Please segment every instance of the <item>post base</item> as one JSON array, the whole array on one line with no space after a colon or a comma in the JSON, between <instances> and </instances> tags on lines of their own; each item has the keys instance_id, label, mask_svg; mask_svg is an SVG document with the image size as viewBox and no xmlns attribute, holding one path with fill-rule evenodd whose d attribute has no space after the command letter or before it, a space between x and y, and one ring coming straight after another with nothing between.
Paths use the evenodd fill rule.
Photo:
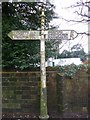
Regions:
<instances>
[{"instance_id":1,"label":"post base","mask_svg":"<svg viewBox=\"0 0 90 120\"><path fill-rule=\"evenodd\" d=\"M39 119L42 120L48 120L49 119L49 115L45 116L39 116Z\"/></svg>"}]
</instances>

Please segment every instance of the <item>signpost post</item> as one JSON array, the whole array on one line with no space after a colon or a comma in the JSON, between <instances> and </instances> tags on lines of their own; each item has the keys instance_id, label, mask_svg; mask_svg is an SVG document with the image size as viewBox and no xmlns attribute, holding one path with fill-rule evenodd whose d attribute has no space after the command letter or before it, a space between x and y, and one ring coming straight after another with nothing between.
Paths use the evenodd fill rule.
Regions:
<instances>
[{"instance_id":1,"label":"signpost post","mask_svg":"<svg viewBox=\"0 0 90 120\"><path fill-rule=\"evenodd\" d=\"M46 79L46 74L45 59L45 37L44 33L45 29L44 31L45 27L44 29L45 23L45 18L44 9L45 9L43 6L42 10L41 19L41 39L40 44L41 42L40 47L41 61L41 81L40 88L41 86L40 91L40 96L41 94L40 99L40 114L39 118L41 119L45 119L45 120L49 118L48 114L46 113L48 112L47 109L47 94Z\"/></svg>"},{"instance_id":2,"label":"signpost post","mask_svg":"<svg viewBox=\"0 0 90 120\"><path fill-rule=\"evenodd\" d=\"M43 5L42 4L41 23L41 31L33 31L19 30L15 30L11 31L8 35L12 40L40 40L40 47L41 63L40 67L41 71L40 69L41 73L41 77L40 86L41 86L40 91L40 114L39 118L42 119L46 120L47 119L49 118L47 107L47 94L46 79L46 74L45 59L45 40L58 40L56 39L61 40L71 40L77 37L77 33L73 30L55 30L51 31L51 30L47 31L46 32L44 27L45 23L45 18L44 9L45 9Z\"/></svg>"}]
</instances>

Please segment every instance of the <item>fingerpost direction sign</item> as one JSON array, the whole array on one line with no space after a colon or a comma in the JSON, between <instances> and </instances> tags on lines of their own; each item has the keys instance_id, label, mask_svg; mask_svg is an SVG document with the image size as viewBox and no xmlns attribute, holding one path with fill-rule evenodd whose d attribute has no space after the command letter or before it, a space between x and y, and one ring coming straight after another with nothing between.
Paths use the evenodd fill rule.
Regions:
<instances>
[{"instance_id":1,"label":"fingerpost direction sign","mask_svg":"<svg viewBox=\"0 0 90 120\"><path fill-rule=\"evenodd\" d=\"M72 30L48 30L50 31L46 31L46 39L51 40L71 40L75 39L78 35L76 31Z\"/></svg>"},{"instance_id":2,"label":"fingerpost direction sign","mask_svg":"<svg viewBox=\"0 0 90 120\"><path fill-rule=\"evenodd\" d=\"M39 40L40 38L39 31L33 31L19 30L15 30L11 31L8 35L12 40Z\"/></svg>"},{"instance_id":3,"label":"fingerpost direction sign","mask_svg":"<svg viewBox=\"0 0 90 120\"><path fill-rule=\"evenodd\" d=\"M45 39L48 40L71 40L75 39L78 35L76 31L72 30L50 30L48 31L44 31L45 36L46 34ZM41 39L40 32L41 31L34 31L36 30L31 31L30 29L30 31L24 30L15 30L11 31L8 35L12 40L40 40Z\"/></svg>"}]
</instances>

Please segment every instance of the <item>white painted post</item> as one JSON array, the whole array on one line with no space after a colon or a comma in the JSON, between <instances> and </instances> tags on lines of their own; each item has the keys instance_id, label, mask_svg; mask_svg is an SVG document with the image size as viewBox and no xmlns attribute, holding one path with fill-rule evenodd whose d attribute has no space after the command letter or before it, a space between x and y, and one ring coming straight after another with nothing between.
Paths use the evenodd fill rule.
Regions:
<instances>
[{"instance_id":1,"label":"white painted post","mask_svg":"<svg viewBox=\"0 0 90 120\"><path fill-rule=\"evenodd\" d=\"M45 21L44 8L42 8L41 19L41 39L40 43L41 41L40 46L41 61L41 79L40 88L41 86L40 91L40 114L39 118L42 120L43 118L45 120L49 118L48 114L47 113L47 95L46 80L46 74L45 59L45 40L44 36L45 38L44 33L44 29Z\"/></svg>"}]
</instances>

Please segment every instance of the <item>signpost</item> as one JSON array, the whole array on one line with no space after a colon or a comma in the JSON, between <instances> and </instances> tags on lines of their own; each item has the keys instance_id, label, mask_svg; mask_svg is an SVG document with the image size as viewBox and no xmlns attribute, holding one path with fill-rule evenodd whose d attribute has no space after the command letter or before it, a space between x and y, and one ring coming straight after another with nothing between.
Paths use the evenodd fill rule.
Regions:
<instances>
[{"instance_id":1,"label":"signpost","mask_svg":"<svg viewBox=\"0 0 90 120\"><path fill-rule=\"evenodd\" d=\"M40 47L41 63L40 67L41 71L41 80L40 87L41 85L40 92L40 114L39 118L41 119L45 119L45 120L49 118L47 107L47 96L46 81L46 74L45 59L45 40L58 40L56 39L61 40L71 40L77 37L77 33L73 30L53 30L45 31L44 24L45 26L45 20L44 9L45 9L42 5L41 21L41 31L33 31L29 30L31 31L21 30L15 30L11 31L8 35L12 40L40 40Z\"/></svg>"},{"instance_id":2,"label":"signpost","mask_svg":"<svg viewBox=\"0 0 90 120\"><path fill-rule=\"evenodd\" d=\"M78 35L76 31L72 30L51 30L47 31L43 31L43 32L45 36L44 40L71 40L75 39ZM30 31L24 30L15 30L11 31L8 35L12 40L41 40L41 31L37 31L35 30L31 31L30 29Z\"/></svg>"}]
</instances>

